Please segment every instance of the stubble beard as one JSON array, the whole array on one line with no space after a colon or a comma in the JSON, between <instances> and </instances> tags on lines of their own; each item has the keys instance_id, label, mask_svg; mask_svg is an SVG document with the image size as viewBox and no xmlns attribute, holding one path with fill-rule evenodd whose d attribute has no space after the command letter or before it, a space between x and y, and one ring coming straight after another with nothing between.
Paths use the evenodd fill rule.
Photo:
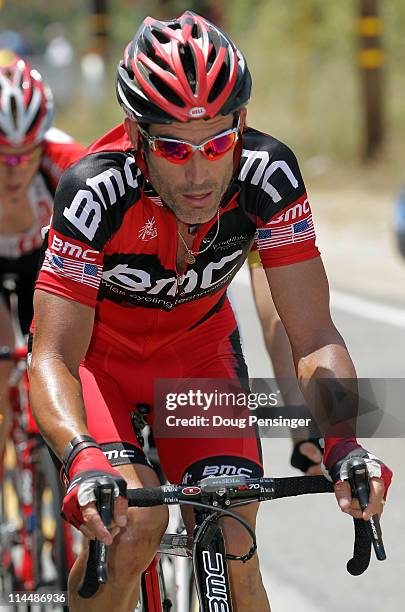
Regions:
<instances>
[{"instance_id":1,"label":"stubble beard","mask_svg":"<svg viewBox=\"0 0 405 612\"><path fill-rule=\"evenodd\" d=\"M149 168L150 182L163 201L173 212L178 220L187 224L201 224L210 221L215 215L221 202L222 198L228 187L232 177L232 170L224 176L221 184L211 182L207 182L195 189L196 192L212 191L210 202L202 208L196 208L194 209L189 206L181 204L182 193L191 194L194 190L187 186L176 187L174 190L153 170L152 164L149 164Z\"/></svg>"}]
</instances>

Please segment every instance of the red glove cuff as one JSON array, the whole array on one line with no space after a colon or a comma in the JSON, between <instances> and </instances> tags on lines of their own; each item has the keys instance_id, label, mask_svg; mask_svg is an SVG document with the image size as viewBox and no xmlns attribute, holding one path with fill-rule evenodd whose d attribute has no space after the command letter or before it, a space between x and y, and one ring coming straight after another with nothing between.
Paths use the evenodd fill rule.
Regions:
<instances>
[{"instance_id":1,"label":"red glove cuff","mask_svg":"<svg viewBox=\"0 0 405 612\"><path fill-rule=\"evenodd\" d=\"M112 466L101 450L95 447L88 447L79 452L71 464L68 475L70 481L79 472L90 471L94 470L97 471L101 471L117 475L118 472Z\"/></svg>"},{"instance_id":2,"label":"red glove cuff","mask_svg":"<svg viewBox=\"0 0 405 612\"><path fill-rule=\"evenodd\" d=\"M329 437L324 439L325 446L323 456L323 463L328 471L329 471L334 464L347 456L349 453L357 448L361 448L355 437L339 438L333 438Z\"/></svg>"}]
</instances>

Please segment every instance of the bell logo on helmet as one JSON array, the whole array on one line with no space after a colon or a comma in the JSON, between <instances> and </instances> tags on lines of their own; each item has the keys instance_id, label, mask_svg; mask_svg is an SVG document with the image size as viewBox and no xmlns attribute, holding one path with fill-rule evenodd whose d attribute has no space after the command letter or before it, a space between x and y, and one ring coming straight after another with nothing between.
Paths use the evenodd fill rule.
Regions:
<instances>
[{"instance_id":1,"label":"bell logo on helmet","mask_svg":"<svg viewBox=\"0 0 405 612\"><path fill-rule=\"evenodd\" d=\"M197 107L195 107L191 108L188 112L189 116L195 118L201 117L206 114L206 108L201 106Z\"/></svg>"}]
</instances>

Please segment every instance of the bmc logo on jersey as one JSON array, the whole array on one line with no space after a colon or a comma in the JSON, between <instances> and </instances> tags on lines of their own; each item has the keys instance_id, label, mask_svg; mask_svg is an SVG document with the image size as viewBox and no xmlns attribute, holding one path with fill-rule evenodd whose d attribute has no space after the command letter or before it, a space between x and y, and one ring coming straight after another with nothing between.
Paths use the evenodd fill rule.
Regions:
<instances>
[{"instance_id":1,"label":"bmc logo on jersey","mask_svg":"<svg viewBox=\"0 0 405 612\"><path fill-rule=\"evenodd\" d=\"M144 292L150 295L166 294L168 296L174 296L178 289L178 278L175 276L160 278L155 278L146 270L131 267L127 264L121 263L109 270L104 270L103 275L103 280L111 283L129 291L138 292ZM190 269L183 275L181 286L183 294L189 294L198 288L205 290L212 289L221 285L238 266L238 261L243 252L239 249L230 255L222 257L218 262L211 262L199 273L194 269Z\"/></svg>"},{"instance_id":2,"label":"bmc logo on jersey","mask_svg":"<svg viewBox=\"0 0 405 612\"><path fill-rule=\"evenodd\" d=\"M299 183L297 178L288 164L285 160L277 160L270 163L270 154L266 151L259 151L243 149L241 157L246 159L238 177L240 181L245 181L250 171L254 169L253 175L250 179L251 185L259 185L270 197L276 204L282 200L282 195L269 180L276 171L281 171L294 189L298 189Z\"/></svg>"},{"instance_id":3,"label":"bmc logo on jersey","mask_svg":"<svg viewBox=\"0 0 405 612\"><path fill-rule=\"evenodd\" d=\"M135 167L135 161L132 157L128 157L122 169L114 168L110 168L93 177L86 179L86 184L90 189L80 189L76 194L69 206L64 209L63 216L71 222L89 240L93 239L101 222L102 216L102 209L107 210L108 206L114 206L120 197L125 195L127 188L134 189L138 188L138 177L141 171Z\"/></svg>"},{"instance_id":4,"label":"bmc logo on jersey","mask_svg":"<svg viewBox=\"0 0 405 612\"><path fill-rule=\"evenodd\" d=\"M268 222L266 226L279 224L284 223L290 223L310 214L311 211L308 199L304 199L306 200L302 203L298 201L288 207L278 216Z\"/></svg>"},{"instance_id":5,"label":"bmc logo on jersey","mask_svg":"<svg viewBox=\"0 0 405 612\"><path fill-rule=\"evenodd\" d=\"M53 240L51 247L52 250L58 253L65 254L71 257L87 261L92 262L96 261L96 257L91 256L100 254L98 251L90 249L83 250L81 246L65 241L54 235Z\"/></svg>"}]
</instances>

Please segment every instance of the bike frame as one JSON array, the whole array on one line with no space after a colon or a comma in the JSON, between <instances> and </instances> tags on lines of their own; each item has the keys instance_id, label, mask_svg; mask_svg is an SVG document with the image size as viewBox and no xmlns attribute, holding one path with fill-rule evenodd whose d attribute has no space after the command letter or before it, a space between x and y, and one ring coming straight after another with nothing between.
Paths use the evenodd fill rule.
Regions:
<instances>
[{"instance_id":1,"label":"bike frame","mask_svg":"<svg viewBox=\"0 0 405 612\"><path fill-rule=\"evenodd\" d=\"M162 612L161 596L160 589L158 571L159 555L157 555L142 575L141 580L141 590L143 610L142 612Z\"/></svg>"},{"instance_id":2,"label":"bike frame","mask_svg":"<svg viewBox=\"0 0 405 612\"><path fill-rule=\"evenodd\" d=\"M233 608L228 571L225 543L222 529L218 522L218 516L216 513L213 520L205 529L200 542L196 546L196 563L194 567L195 578L200 607L200 612L232 612ZM209 514L210 513L201 513L202 519L208 518ZM201 521L196 522L196 531ZM197 517L201 512L196 512Z\"/></svg>"},{"instance_id":3,"label":"bike frame","mask_svg":"<svg viewBox=\"0 0 405 612\"><path fill-rule=\"evenodd\" d=\"M192 539L184 534L164 534L157 555L142 575L141 580L141 591L143 612L163 612L170 609L171 605L166 596L166 592L161 592L164 587L164 579L159 580L159 574L162 570L160 554L174 556L175 560L176 600L178 612L189 612L190 598L189 588L190 580L190 573L194 574L194 579L199 600L200 612L232 612L232 602L224 539L222 529L218 522L218 514L214 513L212 521L205 530L201 541L197 546L195 560L191 569L185 558L192 559ZM152 451L152 462L155 468L161 469L158 461L153 454L154 446L150 444L150 429L148 425L142 430L142 422L134 425L145 453L149 458ZM198 509L195 512L195 523L194 536L205 521L212 513ZM162 485L166 479L161 478Z\"/></svg>"},{"instance_id":4,"label":"bike frame","mask_svg":"<svg viewBox=\"0 0 405 612\"><path fill-rule=\"evenodd\" d=\"M224 538L222 528L218 522L219 515L215 513L211 521L205 528L201 538L196 548L195 565L193 564L194 577L199 598L200 612L232 612L233 608L229 579ZM152 562L142 576L141 585L143 612L160 612L165 609L162 608L159 578L158 573L158 565L160 554L172 555L192 558L192 539L186 535L164 534L160 549L160 553ZM196 516L195 534L199 531L205 519L209 517L212 513L198 510Z\"/></svg>"},{"instance_id":5,"label":"bike frame","mask_svg":"<svg viewBox=\"0 0 405 612\"><path fill-rule=\"evenodd\" d=\"M16 361L16 366L12 374L9 392L11 412L11 423L9 438L14 448L16 471L18 475L17 482L12 483L19 500L19 519L14 528L8 529L6 525L2 525L3 532L1 541L0 558L2 569L5 574L9 573L15 577L15 589L23 591L35 591L39 586L38 578L40 574L40 540L38 519L41 515L41 505L42 501L37 494L39 484L37 466L40 461L40 453L44 443L37 427L29 405L28 394L28 376L25 364L27 352L26 347L22 347L7 357ZM64 521L63 526L64 549L66 556L66 566L70 571L75 559L73 548L73 536L71 527ZM16 543L21 549L21 555L13 555L11 549ZM6 469L1 477L7 482L8 475Z\"/></svg>"},{"instance_id":6,"label":"bike frame","mask_svg":"<svg viewBox=\"0 0 405 612\"><path fill-rule=\"evenodd\" d=\"M22 523L17 530L17 537L18 543L22 548L22 560L18 566L13 565L20 590L34 590L36 585L35 577L36 573L35 534L36 526L35 490L35 457L39 442L36 435L27 431L32 427L33 418L28 416L28 378L24 368L23 372L16 370L17 375L10 389L10 400L12 412L12 420L10 436L15 449L16 463L21 479L16 485L19 491L20 507Z\"/></svg>"}]
</instances>

